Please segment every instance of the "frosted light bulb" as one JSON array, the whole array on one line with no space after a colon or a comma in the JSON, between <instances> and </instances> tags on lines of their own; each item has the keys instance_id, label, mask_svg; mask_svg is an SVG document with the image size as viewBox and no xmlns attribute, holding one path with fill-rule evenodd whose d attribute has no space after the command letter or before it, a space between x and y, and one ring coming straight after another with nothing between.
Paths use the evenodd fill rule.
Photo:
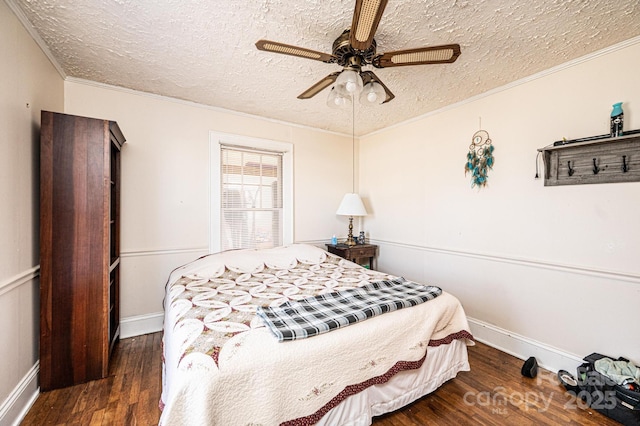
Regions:
<instances>
[{"instance_id":1,"label":"frosted light bulb","mask_svg":"<svg viewBox=\"0 0 640 426\"><path fill-rule=\"evenodd\" d=\"M346 90L344 86L339 86L335 85L331 90L327 99L327 105L331 108L337 109L341 109L352 104L352 96Z\"/></svg>"},{"instance_id":2,"label":"frosted light bulb","mask_svg":"<svg viewBox=\"0 0 640 426\"><path fill-rule=\"evenodd\" d=\"M348 69L344 69L337 78L335 82L335 87L339 88L340 86L344 90L350 95L355 93L359 93L362 91L363 83L362 79L358 72Z\"/></svg>"},{"instance_id":3,"label":"frosted light bulb","mask_svg":"<svg viewBox=\"0 0 640 426\"><path fill-rule=\"evenodd\" d=\"M386 96L384 89L379 83L375 82L370 82L365 85L363 90L360 96L360 102L364 105L370 106L371 105L376 105L384 103Z\"/></svg>"}]
</instances>

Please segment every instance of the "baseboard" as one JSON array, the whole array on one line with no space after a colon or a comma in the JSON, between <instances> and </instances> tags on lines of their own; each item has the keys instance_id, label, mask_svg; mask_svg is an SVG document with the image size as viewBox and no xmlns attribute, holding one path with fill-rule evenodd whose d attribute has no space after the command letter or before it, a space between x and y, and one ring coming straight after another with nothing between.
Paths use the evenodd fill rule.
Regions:
<instances>
[{"instance_id":1,"label":"baseboard","mask_svg":"<svg viewBox=\"0 0 640 426\"><path fill-rule=\"evenodd\" d=\"M577 366L582 362L581 358L573 354L567 353L558 349L518 334L470 317L467 317L474 338L478 341L523 360L533 356L537 361L540 366L554 373L562 369L569 371L574 371Z\"/></svg>"},{"instance_id":2,"label":"baseboard","mask_svg":"<svg viewBox=\"0 0 640 426\"><path fill-rule=\"evenodd\" d=\"M163 330L164 312L159 312L157 313L135 316L121 319L120 326L120 337L125 338L158 332Z\"/></svg>"},{"instance_id":3,"label":"baseboard","mask_svg":"<svg viewBox=\"0 0 640 426\"><path fill-rule=\"evenodd\" d=\"M24 418L31 407L39 395L38 377L39 367L39 362L38 360L9 395L5 401L0 406L0 426L18 426Z\"/></svg>"}]
</instances>

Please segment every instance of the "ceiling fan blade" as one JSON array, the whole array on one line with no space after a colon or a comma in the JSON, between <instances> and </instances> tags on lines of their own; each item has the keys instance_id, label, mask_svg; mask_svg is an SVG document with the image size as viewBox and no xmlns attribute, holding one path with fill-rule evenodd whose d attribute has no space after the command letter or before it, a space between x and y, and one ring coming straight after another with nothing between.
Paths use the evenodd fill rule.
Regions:
<instances>
[{"instance_id":1,"label":"ceiling fan blade","mask_svg":"<svg viewBox=\"0 0 640 426\"><path fill-rule=\"evenodd\" d=\"M385 8L388 0L356 0L356 4L352 23L350 31L350 44L354 49L364 51L370 47L379 23Z\"/></svg>"},{"instance_id":2,"label":"ceiling fan blade","mask_svg":"<svg viewBox=\"0 0 640 426\"><path fill-rule=\"evenodd\" d=\"M267 40L259 40L255 45L260 50L294 56L330 63L334 61L335 57L329 54L316 51L286 44Z\"/></svg>"},{"instance_id":3,"label":"ceiling fan blade","mask_svg":"<svg viewBox=\"0 0 640 426\"><path fill-rule=\"evenodd\" d=\"M365 71L360 74L363 80L363 84L365 85L370 82L376 82L381 85L384 90L386 94L386 99L382 102L383 104L388 102L395 98L395 96L388 88L373 72L369 71Z\"/></svg>"},{"instance_id":4,"label":"ceiling fan blade","mask_svg":"<svg viewBox=\"0 0 640 426\"><path fill-rule=\"evenodd\" d=\"M316 83L304 92L298 96L298 99L308 99L314 96L326 88L334 83L340 73L341 72L335 72L325 77L321 80Z\"/></svg>"},{"instance_id":5,"label":"ceiling fan blade","mask_svg":"<svg viewBox=\"0 0 640 426\"><path fill-rule=\"evenodd\" d=\"M384 68L400 66L428 64L450 63L455 62L458 57L461 53L459 44L448 44L450 45L433 46L392 52L388 52L373 59L373 65L378 68Z\"/></svg>"}]
</instances>

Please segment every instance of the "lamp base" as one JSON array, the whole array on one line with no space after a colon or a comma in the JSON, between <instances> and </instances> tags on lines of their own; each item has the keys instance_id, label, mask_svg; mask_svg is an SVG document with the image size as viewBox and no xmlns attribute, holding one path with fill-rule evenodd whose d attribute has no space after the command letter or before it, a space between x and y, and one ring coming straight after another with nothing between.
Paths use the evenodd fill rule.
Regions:
<instances>
[{"instance_id":1,"label":"lamp base","mask_svg":"<svg viewBox=\"0 0 640 426\"><path fill-rule=\"evenodd\" d=\"M352 246L356 245L356 243L353 236L353 218L351 215L349 218L349 228L347 239L345 243L348 246Z\"/></svg>"}]
</instances>

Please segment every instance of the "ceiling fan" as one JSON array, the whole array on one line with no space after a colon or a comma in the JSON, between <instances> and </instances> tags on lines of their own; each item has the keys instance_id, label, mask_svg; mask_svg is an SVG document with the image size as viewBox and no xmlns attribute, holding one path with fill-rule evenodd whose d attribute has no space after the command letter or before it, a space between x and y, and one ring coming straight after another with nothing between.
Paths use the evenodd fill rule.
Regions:
<instances>
[{"instance_id":1,"label":"ceiling fan","mask_svg":"<svg viewBox=\"0 0 640 426\"><path fill-rule=\"evenodd\" d=\"M328 102L329 106L339 106L346 101L350 102L350 97L361 91L361 101L365 103L385 103L391 101L395 96L372 71L362 71L362 66L371 65L376 68L385 68L401 66L448 63L455 62L461 52L459 44L451 44L418 48L377 54L374 36L388 0L356 0L351 28L344 31L334 42L331 54L316 51L273 41L263 40L256 41L256 47L260 50L289 55L330 63L335 63L343 67L342 71L332 73L320 80L298 96L298 99L309 99L336 82L331 91Z\"/></svg>"}]
</instances>

